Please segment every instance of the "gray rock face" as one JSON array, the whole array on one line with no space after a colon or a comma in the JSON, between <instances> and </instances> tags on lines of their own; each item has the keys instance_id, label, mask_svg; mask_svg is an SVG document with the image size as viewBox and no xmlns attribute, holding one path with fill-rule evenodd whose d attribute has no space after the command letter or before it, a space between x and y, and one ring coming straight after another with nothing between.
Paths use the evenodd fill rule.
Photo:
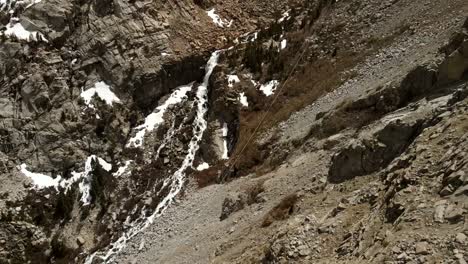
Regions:
<instances>
[{"instance_id":1,"label":"gray rock face","mask_svg":"<svg viewBox=\"0 0 468 264\"><path fill-rule=\"evenodd\" d=\"M449 97L446 97L427 102L424 100L409 106L387 116L360 132L357 139L350 142L341 150L333 156L328 179L332 182L340 182L356 176L367 174L375 171L390 163L396 156L400 154L410 145L412 141L422 130L425 124L442 111L443 107L447 105Z\"/></svg>"}]
</instances>

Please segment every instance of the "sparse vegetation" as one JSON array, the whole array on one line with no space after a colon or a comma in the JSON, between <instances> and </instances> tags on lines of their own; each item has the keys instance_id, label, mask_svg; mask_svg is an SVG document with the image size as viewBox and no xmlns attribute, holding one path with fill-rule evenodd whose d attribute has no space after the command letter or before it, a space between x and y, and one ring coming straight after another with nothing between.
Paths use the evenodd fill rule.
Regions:
<instances>
[{"instance_id":1,"label":"sparse vegetation","mask_svg":"<svg viewBox=\"0 0 468 264\"><path fill-rule=\"evenodd\" d=\"M265 217L261 225L262 227L266 227L270 226L273 222L282 220L286 219L294 212L294 208L296 203L298 199L298 195L296 194L290 194L282 199L279 204L269 211Z\"/></svg>"}]
</instances>

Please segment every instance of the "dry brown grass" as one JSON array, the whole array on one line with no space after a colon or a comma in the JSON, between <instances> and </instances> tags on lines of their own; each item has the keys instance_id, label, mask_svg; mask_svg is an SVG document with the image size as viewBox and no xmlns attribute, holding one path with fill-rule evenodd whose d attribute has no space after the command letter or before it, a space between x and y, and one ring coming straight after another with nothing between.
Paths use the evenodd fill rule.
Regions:
<instances>
[{"instance_id":1,"label":"dry brown grass","mask_svg":"<svg viewBox=\"0 0 468 264\"><path fill-rule=\"evenodd\" d=\"M364 54L357 55L353 54L343 54L334 63L327 59L323 59L303 65L296 71L282 90L275 104L274 104L256 135L257 136L270 128L287 119L293 113L301 109L315 101L321 96L335 89L342 84L340 73L353 67L364 57ZM233 154L233 158L239 156L235 165L240 175L248 173L256 169L254 168L261 163L269 153L268 144L260 146L252 140L246 147L243 152L239 155L240 151L264 116L268 103L262 109L254 112L245 112L241 113L241 125L239 133L239 141Z\"/></svg>"},{"instance_id":2,"label":"dry brown grass","mask_svg":"<svg viewBox=\"0 0 468 264\"><path fill-rule=\"evenodd\" d=\"M289 218L289 217L294 211L294 207L298 199L298 195L296 194L290 194L281 200L281 202L269 211L264 218L264 219L261 225L262 227L266 227L270 226L273 222L283 220Z\"/></svg>"},{"instance_id":3,"label":"dry brown grass","mask_svg":"<svg viewBox=\"0 0 468 264\"><path fill-rule=\"evenodd\" d=\"M304 58L312 57L309 61L301 61L298 67L281 91L280 95L272 107L267 116L253 140L246 145L253 132L262 119L268 106L271 101L264 102L252 108L255 112L245 112L241 113L241 125L239 131L239 140L232 156L238 158L235 165L237 176L246 174L254 171L265 172L271 171L276 165L258 168L269 154L270 156L269 141L263 147L255 143L256 137L281 122L289 118L291 114L309 105L325 94L334 90L344 83L348 79L354 77L350 70L371 55L382 48L391 44L396 37L408 30L406 24L402 24L392 35L381 37L383 38L369 40L365 43L365 47L358 52L344 51L339 51L329 57L315 60L313 55L313 51L306 51ZM308 34L301 31L290 35L292 46L295 42L298 49L291 49L290 54L283 55L284 60L285 70L280 74L284 77L291 70L295 61L295 52L300 49L297 43L302 43ZM240 153L245 144L246 148ZM343 72L349 72L345 76ZM249 99L253 95L249 94Z\"/></svg>"},{"instance_id":4,"label":"dry brown grass","mask_svg":"<svg viewBox=\"0 0 468 264\"><path fill-rule=\"evenodd\" d=\"M265 180L258 180L255 184L245 187L244 193L246 193L247 197L246 203L249 205L256 203L258 200L258 195L265 191L264 184Z\"/></svg>"}]
</instances>

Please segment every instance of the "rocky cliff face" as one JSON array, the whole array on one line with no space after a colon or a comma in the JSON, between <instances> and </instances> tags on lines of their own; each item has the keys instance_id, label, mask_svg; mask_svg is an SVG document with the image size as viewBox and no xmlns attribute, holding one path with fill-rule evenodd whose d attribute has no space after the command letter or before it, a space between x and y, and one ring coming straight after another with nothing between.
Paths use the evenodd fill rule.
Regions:
<instances>
[{"instance_id":1,"label":"rocky cliff face","mask_svg":"<svg viewBox=\"0 0 468 264\"><path fill-rule=\"evenodd\" d=\"M0 263L355 263L467 263L467 141L468 5L463 1L331 1L150 1L26 1L0 0L0 118Z\"/></svg>"}]
</instances>

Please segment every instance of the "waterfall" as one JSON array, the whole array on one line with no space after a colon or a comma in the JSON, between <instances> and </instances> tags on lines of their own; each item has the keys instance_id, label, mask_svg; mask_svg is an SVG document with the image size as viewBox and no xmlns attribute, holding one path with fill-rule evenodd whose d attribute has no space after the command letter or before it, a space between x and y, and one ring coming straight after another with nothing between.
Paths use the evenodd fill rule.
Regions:
<instances>
[{"instance_id":1,"label":"waterfall","mask_svg":"<svg viewBox=\"0 0 468 264\"><path fill-rule=\"evenodd\" d=\"M145 217L145 209L143 209L139 218L128 224L132 227L125 232L119 239L111 244L109 249L105 252L95 252L86 259L85 264L91 264L96 257L106 263L111 262L116 253L120 252L126 245L129 240L144 230L157 218L161 216L170 205L181 190L186 179L185 174L186 169L192 166L196 154L199 148L200 142L207 127L207 121L204 119L208 109L208 86L209 80L214 69L217 65L220 51L215 51L211 56L205 67L205 75L203 81L197 88L195 101L196 115L193 125L193 135L188 147L187 153L179 169L172 175L165 180L162 188L169 186L169 192L158 205L151 216ZM165 103L159 110L165 110L168 104ZM167 133L166 137L172 137L173 133ZM136 142L134 139L129 142L134 145ZM186 92L187 88L185 86L182 92ZM147 129L149 126L141 127L141 129ZM179 100L180 96L174 96ZM169 142L172 138L166 138ZM152 122L156 125L159 122ZM144 139L142 137L138 139Z\"/></svg>"}]
</instances>

